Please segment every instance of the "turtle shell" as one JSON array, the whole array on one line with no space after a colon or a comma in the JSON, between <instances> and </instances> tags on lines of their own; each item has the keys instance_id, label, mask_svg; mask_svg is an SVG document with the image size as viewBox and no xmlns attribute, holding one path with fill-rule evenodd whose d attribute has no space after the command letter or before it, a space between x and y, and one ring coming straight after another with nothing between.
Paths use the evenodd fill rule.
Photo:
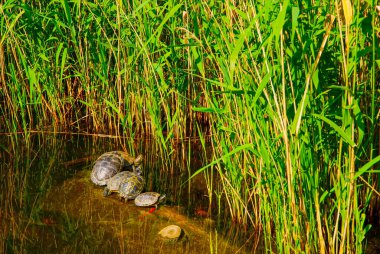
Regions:
<instances>
[{"instance_id":1,"label":"turtle shell","mask_svg":"<svg viewBox=\"0 0 380 254\"><path fill-rule=\"evenodd\" d=\"M118 192L120 184L123 182L128 181L129 178L135 175L135 173L128 171L123 171L118 173L109 179L103 193L104 196L107 196L114 192Z\"/></svg>"},{"instance_id":2,"label":"turtle shell","mask_svg":"<svg viewBox=\"0 0 380 254\"><path fill-rule=\"evenodd\" d=\"M127 153L122 151L114 151L108 152L103 154L95 161L91 175L91 179L94 184L102 186L107 184L108 179L109 179L120 171L130 169L139 174L140 174L140 168L142 161L142 156L140 155L135 158L131 156Z\"/></svg>"},{"instance_id":3,"label":"turtle shell","mask_svg":"<svg viewBox=\"0 0 380 254\"><path fill-rule=\"evenodd\" d=\"M119 193L120 197L125 199L125 201L127 201L136 198L142 191L144 187L145 183L145 179L140 175L135 173L130 177L126 180L119 184Z\"/></svg>"},{"instance_id":4,"label":"turtle shell","mask_svg":"<svg viewBox=\"0 0 380 254\"><path fill-rule=\"evenodd\" d=\"M167 196L165 195L161 195L160 193L154 192L146 192L138 195L135 199L135 201L134 201L136 206L156 206Z\"/></svg>"}]
</instances>

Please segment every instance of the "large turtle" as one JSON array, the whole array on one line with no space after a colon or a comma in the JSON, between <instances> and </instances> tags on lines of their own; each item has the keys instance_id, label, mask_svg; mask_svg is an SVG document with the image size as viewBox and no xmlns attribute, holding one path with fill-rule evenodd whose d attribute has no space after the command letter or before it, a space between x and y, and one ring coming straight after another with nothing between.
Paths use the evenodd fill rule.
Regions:
<instances>
[{"instance_id":1,"label":"large turtle","mask_svg":"<svg viewBox=\"0 0 380 254\"><path fill-rule=\"evenodd\" d=\"M119 187L122 182L125 182L134 175L135 175L135 173L128 171L123 171L118 173L109 179L105 188L103 194L105 197L108 196L114 192L118 192L119 191Z\"/></svg>"},{"instance_id":2,"label":"large turtle","mask_svg":"<svg viewBox=\"0 0 380 254\"><path fill-rule=\"evenodd\" d=\"M119 195L120 197L125 199L125 202L129 200L135 199L142 191L144 187L145 183L145 179L139 174L135 173L133 173L133 175L122 181L119 186Z\"/></svg>"},{"instance_id":3,"label":"large turtle","mask_svg":"<svg viewBox=\"0 0 380 254\"><path fill-rule=\"evenodd\" d=\"M157 210L157 208L158 204L162 202L166 197L166 195L165 194L161 195L160 193L154 192L144 192L146 193L142 193L137 196L134 201L136 206L148 207L149 206L155 206Z\"/></svg>"},{"instance_id":4,"label":"large turtle","mask_svg":"<svg viewBox=\"0 0 380 254\"><path fill-rule=\"evenodd\" d=\"M113 176L119 172L123 170L133 169L132 170L137 173L140 172L140 168L142 161L142 155L140 155L135 158L123 151L113 151L102 154L95 162L91 175L91 179L94 184L102 186L106 185L108 180Z\"/></svg>"}]
</instances>

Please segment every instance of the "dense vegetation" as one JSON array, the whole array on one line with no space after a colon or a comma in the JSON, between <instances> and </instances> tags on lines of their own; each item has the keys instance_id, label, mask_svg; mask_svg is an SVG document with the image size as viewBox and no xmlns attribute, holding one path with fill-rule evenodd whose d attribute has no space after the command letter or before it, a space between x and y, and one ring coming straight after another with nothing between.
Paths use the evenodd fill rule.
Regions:
<instances>
[{"instance_id":1,"label":"dense vegetation","mask_svg":"<svg viewBox=\"0 0 380 254\"><path fill-rule=\"evenodd\" d=\"M221 186L209 185L209 196L226 200L232 220L262 230L267 248L274 248L279 253L318 252L361 252L371 219L378 215L378 164L379 160L380 50L379 44L380 20L374 1L208 1L74 1L62 0L48 1L7 0L0 2L0 68L1 132L23 132L26 139L31 131L56 131L109 134L128 137L153 136L161 145L163 153L169 153L173 142L190 137L199 137L205 149L208 142L212 144L212 162L195 173L204 173L209 179L218 174Z\"/></svg>"}]
</instances>

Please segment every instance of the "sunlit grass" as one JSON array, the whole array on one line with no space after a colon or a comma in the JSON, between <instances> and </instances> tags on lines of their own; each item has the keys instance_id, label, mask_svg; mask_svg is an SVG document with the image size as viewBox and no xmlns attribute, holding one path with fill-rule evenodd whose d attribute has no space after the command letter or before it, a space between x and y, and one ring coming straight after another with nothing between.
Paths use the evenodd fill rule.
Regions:
<instances>
[{"instance_id":1,"label":"sunlit grass","mask_svg":"<svg viewBox=\"0 0 380 254\"><path fill-rule=\"evenodd\" d=\"M18 4L14 1L5 1L0 7L1 20L0 47L1 83L6 84L1 91L1 131L14 132L45 129L92 133L104 133L130 137L150 137L158 141L161 156L168 156L175 151L173 140L200 136L205 152L209 150L203 136L211 137L211 164L198 170L206 175L210 200L225 200L232 221L262 229L268 249L275 242L275 252L360 252L367 229L366 213L373 188L378 189L376 172L379 152L379 45L379 18L373 2L299 2L255 1L221 3L204 1L158 2L120 1L84 2L60 0L51 2ZM214 186L212 180L218 174L221 186Z\"/></svg>"}]
</instances>

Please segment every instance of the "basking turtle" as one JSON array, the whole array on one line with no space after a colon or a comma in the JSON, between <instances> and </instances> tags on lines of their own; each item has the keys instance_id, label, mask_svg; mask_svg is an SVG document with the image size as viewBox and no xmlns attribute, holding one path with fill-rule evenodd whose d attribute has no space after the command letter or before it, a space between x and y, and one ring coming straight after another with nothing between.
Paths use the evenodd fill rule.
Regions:
<instances>
[{"instance_id":1,"label":"basking turtle","mask_svg":"<svg viewBox=\"0 0 380 254\"><path fill-rule=\"evenodd\" d=\"M154 192L144 192L146 193L142 193L137 196L134 201L136 206L140 206L144 207L151 206L155 206L157 210L157 208L158 204L162 202L166 197L166 195L165 194L161 195L160 193Z\"/></svg>"},{"instance_id":2,"label":"basking turtle","mask_svg":"<svg viewBox=\"0 0 380 254\"><path fill-rule=\"evenodd\" d=\"M111 151L113 152L108 152L101 155L95 162L91 175L91 179L94 184L102 186L106 184L108 179L109 179L120 171L125 170L132 169L136 173L140 173L140 168L142 161L142 155L140 155L135 158L131 156L127 153L122 151Z\"/></svg>"},{"instance_id":3,"label":"basking turtle","mask_svg":"<svg viewBox=\"0 0 380 254\"><path fill-rule=\"evenodd\" d=\"M119 193L120 197L125 199L125 201L131 200L136 198L142 191L144 187L145 183L145 179L139 174L137 173L133 173L133 175L122 181L119 186Z\"/></svg>"},{"instance_id":4,"label":"basking turtle","mask_svg":"<svg viewBox=\"0 0 380 254\"><path fill-rule=\"evenodd\" d=\"M124 182L128 181L128 179L135 175L135 173L128 171L123 171L118 173L109 179L105 188L104 189L103 195L106 197L107 196L114 192L118 192L119 191L119 187L122 182Z\"/></svg>"}]
</instances>

